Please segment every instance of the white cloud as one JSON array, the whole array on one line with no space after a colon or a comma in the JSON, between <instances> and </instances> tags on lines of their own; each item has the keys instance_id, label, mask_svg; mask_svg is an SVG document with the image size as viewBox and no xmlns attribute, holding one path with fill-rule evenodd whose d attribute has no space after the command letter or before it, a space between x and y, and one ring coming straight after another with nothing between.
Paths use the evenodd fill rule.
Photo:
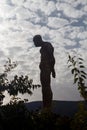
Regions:
<instances>
[{"instance_id":1,"label":"white cloud","mask_svg":"<svg viewBox=\"0 0 87 130\"><path fill-rule=\"evenodd\" d=\"M9 18L10 15L12 15L13 11L15 8L15 7L7 5L7 4L2 6L2 4L0 4L0 16L4 18L3 19Z\"/></svg>"},{"instance_id":2,"label":"white cloud","mask_svg":"<svg viewBox=\"0 0 87 130\"><path fill-rule=\"evenodd\" d=\"M83 22L87 27L87 20L86 18Z\"/></svg>"},{"instance_id":3,"label":"white cloud","mask_svg":"<svg viewBox=\"0 0 87 130\"><path fill-rule=\"evenodd\" d=\"M43 6L46 5L47 2L45 1L42 2L42 0L34 1L36 0L28 0L24 3L24 7L29 9L30 10L34 12L37 12L41 7L45 7Z\"/></svg>"},{"instance_id":4,"label":"white cloud","mask_svg":"<svg viewBox=\"0 0 87 130\"><path fill-rule=\"evenodd\" d=\"M87 12L87 3L84 7L84 11Z\"/></svg>"},{"instance_id":5,"label":"white cloud","mask_svg":"<svg viewBox=\"0 0 87 130\"><path fill-rule=\"evenodd\" d=\"M84 27L74 26L76 27L72 26L74 27L70 26L68 30L67 28L65 35L66 37L71 39L74 40L77 38L82 39L82 37L86 38L86 31L84 31Z\"/></svg>"},{"instance_id":6,"label":"white cloud","mask_svg":"<svg viewBox=\"0 0 87 130\"><path fill-rule=\"evenodd\" d=\"M87 0L81 1L83 0L75 0L77 1L74 0L75 3L78 4L84 5L87 4Z\"/></svg>"},{"instance_id":7,"label":"white cloud","mask_svg":"<svg viewBox=\"0 0 87 130\"><path fill-rule=\"evenodd\" d=\"M79 32L78 36L76 36L80 39L87 39L87 31L83 31L85 32Z\"/></svg>"},{"instance_id":8,"label":"white cloud","mask_svg":"<svg viewBox=\"0 0 87 130\"><path fill-rule=\"evenodd\" d=\"M67 87L64 87L64 84L60 85L61 84L57 85L56 84L55 90L53 89L54 94L53 92L54 96L54 100L56 100L58 96L58 100L63 100L64 101L68 99L68 101L72 101L75 100L73 101L83 100L78 91L76 87L71 87L67 85ZM56 92L58 92L57 94L56 96ZM60 87L59 88L59 86L60 86Z\"/></svg>"},{"instance_id":9,"label":"white cloud","mask_svg":"<svg viewBox=\"0 0 87 130\"><path fill-rule=\"evenodd\" d=\"M11 0L14 5L17 5L22 6L24 1L25 0Z\"/></svg>"},{"instance_id":10,"label":"white cloud","mask_svg":"<svg viewBox=\"0 0 87 130\"><path fill-rule=\"evenodd\" d=\"M41 9L45 14L45 15L49 15L47 16L51 15L55 10L56 12L56 7L54 2L52 1L50 1L44 5Z\"/></svg>"},{"instance_id":11,"label":"white cloud","mask_svg":"<svg viewBox=\"0 0 87 130\"><path fill-rule=\"evenodd\" d=\"M2 0L4 1L0 1L1 4L4 5L6 4L7 0Z\"/></svg>"},{"instance_id":12,"label":"white cloud","mask_svg":"<svg viewBox=\"0 0 87 130\"><path fill-rule=\"evenodd\" d=\"M53 17L49 17L48 20L48 26L52 28L57 29L62 27L68 24L69 22L66 20L61 18Z\"/></svg>"},{"instance_id":13,"label":"white cloud","mask_svg":"<svg viewBox=\"0 0 87 130\"><path fill-rule=\"evenodd\" d=\"M84 5L87 4L87 1L85 0L84 1L80 0L69 0L71 1L67 0L59 0L59 3L62 3L60 2L64 3L68 3L72 5L72 6L76 4L80 4Z\"/></svg>"},{"instance_id":14,"label":"white cloud","mask_svg":"<svg viewBox=\"0 0 87 130\"><path fill-rule=\"evenodd\" d=\"M49 1L43 1L43 2L39 0L40 1L34 1L30 0L32 1L27 1L24 3L24 7L29 8L29 10L34 11L32 12L37 12L41 11L42 12L46 14L44 15L48 15L46 16L51 15L51 13L53 13L56 9L55 3L52 1L47 2ZM31 5L30 7L28 6Z\"/></svg>"},{"instance_id":15,"label":"white cloud","mask_svg":"<svg viewBox=\"0 0 87 130\"><path fill-rule=\"evenodd\" d=\"M14 12L16 15L18 20L28 19L30 15L29 11L26 9L22 7L17 7Z\"/></svg>"},{"instance_id":16,"label":"white cloud","mask_svg":"<svg viewBox=\"0 0 87 130\"><path fill-rule=\"evenodd\" d=\"M82 40L80 41L81 47L82 48L86 50L87 46L87 38L86 40ZM85 54L86 54L86 53L85 52ZM86 58L87 60L87 57Z\"/></svg>"},{"instance_id":17,"label":"white cloud","mask_svg":"<svg viewBox=\"0 0 87 130\"><path fill-rule=\"evenodd\" d=\"M83 16L84 14L85 13L81 11L76 9L71 5L66 3L57 3L56 6L58 11L63 11L64 14L68 17L75 18L79 18Z\"/></svg>"}]
</instances>

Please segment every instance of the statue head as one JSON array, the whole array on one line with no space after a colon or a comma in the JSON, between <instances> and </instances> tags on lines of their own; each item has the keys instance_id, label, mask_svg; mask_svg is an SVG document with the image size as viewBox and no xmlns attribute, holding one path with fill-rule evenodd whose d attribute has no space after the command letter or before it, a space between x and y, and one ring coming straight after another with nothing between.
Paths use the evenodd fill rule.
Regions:
<instances>
[{"instance_id":1,"label":"statue head","mask_svg":"<svg viewBox=\"0 0 87 130\"><path fill-rule=\"evenodd\" d=\"M40 35L36 35L33 37L33 41L36 47L38 47L42 46L42 37Z\"/></svg>"}]
</instances>

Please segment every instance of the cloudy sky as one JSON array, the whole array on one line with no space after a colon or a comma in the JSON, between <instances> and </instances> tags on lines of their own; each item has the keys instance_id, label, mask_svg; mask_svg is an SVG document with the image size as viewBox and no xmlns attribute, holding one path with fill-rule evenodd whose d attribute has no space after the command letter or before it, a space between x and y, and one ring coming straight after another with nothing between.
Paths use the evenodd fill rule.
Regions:
<instances>
[{"instance_id":1,"label":"cloudy sky","mask_svg":"<svg viewBox=\"0 0 87 130\"><path fill-rule=\"evenodd\" d=\"M59 100L80 100L81 98L78 92L77 87L73 87L73 77L70 72L70 71L67 67L67 52L71 53L71 52L75 51L79 54L81 54L83 58L87 61L87 0L34 0L0 0L0 56L1 54L0 61L0 70L3 71L2 67L7 59L7 57L11 58L14 61L18 61L18 66L8 75L22 74L26 75L27 74L31 78L33 78L33 82L36 83L40 83L39 78L39 70L38 66L40 61L40 56L39 52L40 48L35 48L32 39L34 35L39 34L42 36L43 40L51 42L54 47L55 52L54 53L56 61L55 70L56 68L56 79L52 79L52 88L54 95L54 99ZM30 97L26 95L31 101L36 100L42 100L41 97L41 89L39 89L34 92L34 94Z\"/></svg>"}]
</instances>

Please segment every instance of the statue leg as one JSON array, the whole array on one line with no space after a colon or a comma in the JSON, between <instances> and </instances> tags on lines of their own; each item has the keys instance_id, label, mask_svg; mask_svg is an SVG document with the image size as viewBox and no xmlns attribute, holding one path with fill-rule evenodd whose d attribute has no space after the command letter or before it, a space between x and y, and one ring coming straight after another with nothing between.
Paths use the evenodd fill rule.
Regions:
<instances>
[{"instance_id":1,"label":"statue leg","mask_svg":"<svg viewBox=\"0 0 87 130\"><path fill-rule=\"evenodd\" d=\"M51 108L52 104L52 98L53 96L50 83L51 81L50 74L51 74L50 70L45 70L47 71L41 71L40 77L42 88L42 94L43 104L43 108Z\"/></svg>"}]
</instances>

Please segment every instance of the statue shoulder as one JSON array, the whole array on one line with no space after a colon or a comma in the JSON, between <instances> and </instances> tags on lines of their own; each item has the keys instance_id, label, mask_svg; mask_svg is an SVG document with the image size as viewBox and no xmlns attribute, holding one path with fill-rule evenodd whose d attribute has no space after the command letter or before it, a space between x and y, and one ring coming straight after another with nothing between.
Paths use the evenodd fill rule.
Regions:
<instances>
[{"instance_id":1,"label":"statue shoulder","mask_svg":"<svg viewBox=\"0 0 87 130\"><path fill-rule=\"evenodd\" d=\"M51 51L54 51L54 48L50 42L46 42L48 43L46 44L48 49Z\"/></svg>"},{"instance_id":2,"label":"statue shoulder","mask_svg":"<svg viewBox=\"0 0 87 130\"><path fill-rule=\"evenodd\" d=\"M40 52L44 52L42 51L46 52L50 52L53 53L54 52L54 48L50 42L44 42L41 48Z\"/></svg>"},{"instance_id":3,"label":"statue shoulder","mask_svg":"<svg viewBox=\"0 0 87 130\"><path fill-rule=\"evenodd\" d=\"M49 42L44 42L43 47L52 48L53 48L52 44Z\"/></svg>"}]
</instances>

